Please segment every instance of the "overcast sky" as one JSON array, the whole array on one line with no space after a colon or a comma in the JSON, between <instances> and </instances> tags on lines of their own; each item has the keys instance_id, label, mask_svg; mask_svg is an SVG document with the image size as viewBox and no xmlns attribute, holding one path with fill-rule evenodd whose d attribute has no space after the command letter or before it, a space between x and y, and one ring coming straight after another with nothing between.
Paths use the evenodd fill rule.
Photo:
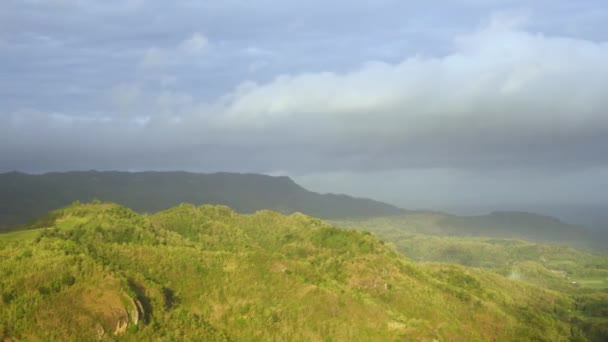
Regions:
<instances>
[{"instance_id":1,"label":"overcast sky","mask_svg":"<svg viewBox=\"0 0 608 342\"><path fill-rule=\"evenodd\" d=\"M147 170L234 171L289 175L306 187L323 192L341 192L384 200L406 207L463 210L578 205L600 206L608 202L608 4L603 0L588 1L552 0L334 1L254 0L162 1L140 0L1 0L0 5L0 172L14 170L33 172L94 169Z\"/></svg>"}]
</instances>

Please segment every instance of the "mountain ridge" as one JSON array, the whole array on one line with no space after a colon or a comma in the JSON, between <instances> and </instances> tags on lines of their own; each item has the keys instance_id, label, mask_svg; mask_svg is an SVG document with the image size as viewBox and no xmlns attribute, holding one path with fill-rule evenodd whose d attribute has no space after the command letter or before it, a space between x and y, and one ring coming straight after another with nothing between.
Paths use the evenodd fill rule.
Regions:
<instances>
[{"instance_id":1,"label":"mountain ridge","mask_svg":"<svg viewBox=\"0 0 608 342\"><path fill-rule=\"evenodd\" d=\"M519 238L536 241L568 243L572 241L605 241L604 237L591 233L582 226L567 224L553 217L524 211L495 211L485 215L461 216L436 211L422 210L408 210L375 200L339 194L311 192L286 176L274 176L251 173L216 172L207 174L182 171L147 171L139 172L90 170L86 171L52 172L40 174L31 174L14 171L0 174L0 232L13 230L55 209L63 207L75 201L85 202L95 199L117 203L139 212L157 212L184 203L225 205L241 213L252 213L259 210L273 210L286 214L298 212L332 221L344 221L345 226L362 226L373 231L390 221L390 226L404 231L432 235Z\"/></svg>"},{"instance_id":2,"label":"mountain ridge","mask_svg":"<svg viewBox=\"0 0 608 342\"><path fill-rule=\"evenodd\" d=\"M249 173L237 173L221 172L205 174L180 171L163 172L157 171L136 172L116 171L72 171L38 174L30 174L19 172L0 173L0 231L23 224L52 210L65 206L74 201L89 201L95 198L105 201L115 202L141 212L156 212L186 202L198 204L218 204L230 206L239 212L248 213L264 209L269 209L284 213L300 212L322 218L341 218L392 215L401 214L404 210L389 204L365 198L359 198L341 194L322 194L310 191L299 185L288 176L273 176Z\"/></svg>"}]
</instances>

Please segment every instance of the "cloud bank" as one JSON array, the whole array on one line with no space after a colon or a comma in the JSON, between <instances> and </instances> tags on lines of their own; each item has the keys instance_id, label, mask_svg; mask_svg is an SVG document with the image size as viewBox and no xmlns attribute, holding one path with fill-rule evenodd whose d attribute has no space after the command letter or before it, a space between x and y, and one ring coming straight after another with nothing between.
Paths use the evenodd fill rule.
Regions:
<instances>
[{"instance_id":1,"label":"cloud bank","mask_svg":"<svg viewBox=\"0 0 608 342\"><path fill-rule=\"evenodd\" d=\"M116 85L110 90L111 106L104 112L89 116L24 108L2 116L0 152L6 168L120 168L125 165L131 168L165 168L226 169L261 171L283 170L293 173L332 171L375 171L416 168L440 168L477 169L533 167L550 169L606 166L608 159L602 148L608 145L608 62L608 43L548 35L527 30L520 22L498 16L476 30L453 37L448 52L441 56L419 55L406 56L397 62L369 61L343 72L322 71L280 74L265 82L245 81L229 92L212 99L199 99L195 89L185 93L170 87L152 88L144 81ZM212 48L207 37L196 31L172 48L171 55L199 56ZM159 67L168 62L167 50L149 48L138 67Z\"/></svg>"}]
</instances>

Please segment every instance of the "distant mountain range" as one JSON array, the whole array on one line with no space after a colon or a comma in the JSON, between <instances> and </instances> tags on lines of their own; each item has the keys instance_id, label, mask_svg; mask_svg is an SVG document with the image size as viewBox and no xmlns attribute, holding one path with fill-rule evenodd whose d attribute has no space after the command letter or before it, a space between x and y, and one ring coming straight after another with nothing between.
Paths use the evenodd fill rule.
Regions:
<instances>
[{"instance_id":1,"label":"distant mountain range","mask_svg":"<svg viewBox=\"0 0 608 342\"><path fill-rule=\"evenodd\" d=\"M332 220L339 225L363 228L376 233L397 229L401 232L445 236L515 238L537 241L567 243L598 240L605 241L583 227L564 223L555 218L524 212L496 212L480 216L457 216L438 212L405 210L392 205L374 200L334 194L322 194L309 191L285 176L272 176L256 174L218 173L207 174L183 172L147 172L85 171L81 172L47 173L38 175L13 172L0 174L0 231L13 230L52 210L63 207L75 201L87 202L96 199L118 203L141 213L154 213L177 205L181 203L226 205L241 213L250 213L266 209L286 214L298 212L328 220Z\"/></svg>"},{"instance_id":2,"label":"distant mountain range","mask_svg":"<svg viewBox=\"0 0 608 342\"><path fill-rule=\"evenodd\" d=\"M287 214L297 212L326 219L357 218L403 214L404 210L391 205L373 200L333 194L320 194L306 190L287 177L279 177L255 174L219 173L206 174L182 172L109 172L88 171L84 172L49 173L36 175L14 172L0 174L0 231L11 229L18 225L23 224L50 211L67 205L76 200L89 201L95 198L104 201L112 201L141 212L156 212L182 203L226 205L242 213L251 213L258 210L267 209Z\"/></svg>"}]
</instances>

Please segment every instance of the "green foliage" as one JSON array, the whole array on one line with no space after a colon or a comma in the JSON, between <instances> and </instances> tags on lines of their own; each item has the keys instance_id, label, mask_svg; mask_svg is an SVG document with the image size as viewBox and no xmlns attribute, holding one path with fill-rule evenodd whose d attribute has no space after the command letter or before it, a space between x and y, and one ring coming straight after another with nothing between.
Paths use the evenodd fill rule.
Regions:
<instances>
[{"instance_id":1,"label":"green foliage","mask_svg":"<svg viewBox=\"0 0 608 342\"><path fill-rule=\"evenodd\" d=\"M576 301L579 314L573 318L572 340L587 340L602 341L606 339L606 328L608 324L608 303L604 301L608 287L608 255L591 250L579 249L568 246L542 243L520 240L485 237L463 237L470 235L490 236L499 234L505 227L498 226L491 220L493 216L472 218L466 220L470 227L464 226L463 220L453 223L453 217L431 213L420 213L397 217L378 218L354 221L342 221L334 223L344 226L370 229L381 238L393 244L398 251L415 261L451 263L490 270L517 282L524 282L571 295ZM459 289L449 289L466 301L470 301L468 294L458 290L463 288L473 291L480 288L479 283L461 273L452 273L442 270L434 275ZM537 224L544 223L559 228L560 223L542 218ZM555 313L562 317L568 316L569 309L556 308ZM534 216L524 215L518 219L535 220ZM542 323L544 318L527 317ZM500 214L499 218L504 219L506 214ZM483 224L487 224L487 229L480 228ZM517 315L528 315L522 312Z\"/></svg>"},{"instance_id":2,"label":"green foliage","mask_svg":"<svg viewBox=\"0 0 608 342\"><path fill-rule=\"evenodd\" d=\"M475 237L438 236L430 224L428 234L411 233L411 229L405 229L398 225L393 225L392 221L374 220L339 222L337 224L368 228L381 238L393 244L398 251L415 261L426 262L445 262L490 269L516 280L522 280L556 290L571 292L581 286L585 287L608 288L608 255L597 252L555 244L547 244L522 240ZM424 223L418 222L417 232L423 232ZM573 286L574 281L578 286Z\"/></svg>"},{"instance_id":3,"label":"green foliage","mask_svg":"<svg viewBox=\"0 0 608 342\"><path fill-rule=\"evenodd\" d=\"M49 215L35 235L0 237L0 282L2 335L19 340L161 340L166 341L201 340L209 341L310 340L342 341L347 340L550 340L554 341L602 336L605 297L595 292L570 294L551 291L519 281L510 280L497 273L452 264L414 263L400 255L369 233L339 229L302 214L282 215L268 210L240 216L227 207L182 205L153 215L140 215L128 209L109 203L74 204ZM126 320L127 326L114 336Z\"/></svg>"}]
</instances>

